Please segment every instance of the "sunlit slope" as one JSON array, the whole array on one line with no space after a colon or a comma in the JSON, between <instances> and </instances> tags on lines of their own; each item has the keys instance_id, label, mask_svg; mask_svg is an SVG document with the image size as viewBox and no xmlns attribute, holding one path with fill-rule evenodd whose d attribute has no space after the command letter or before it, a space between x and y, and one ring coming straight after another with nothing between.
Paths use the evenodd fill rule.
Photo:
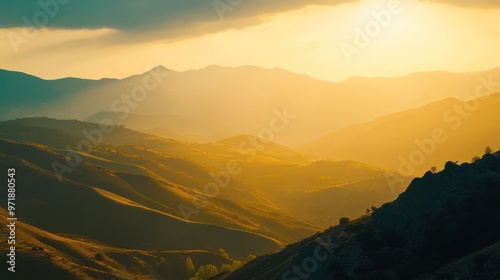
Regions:
<instances>
[{"instance_id":1,"label":"sunlit slope","mask_svg":"<svg viewBox=\"0 0 500 280\"><path fill-rule=\"evenodd\" d=\"M367 165L348 161L339 162L329 161L319 161L308 164L300 165L278 165L252 169L253 173L245 174L249 180L253 179L257 185L263 187L272 200L295 215L303 220L326 227L337 221L342 217L357 217L373 206L378 206L395 198L406 189L409 179L387 171Z\"/></svg>"},{"instance_id":2,"label":"sunlit slope","mask_svg":"<svg viewBox=\"0 0 500 280\"><path fill-rule=\"evenodd\" d=\"M222 247L236 257L243 258L252 253L262 254L278 248L278 243L274 240L257 234L204 223L189 222L169 213L167 203L160 197L157 201L140 192L144 189L146 194L151 187L139 180L133 187L119 178L126 175L86 163L74 171L75 175L70 179L66 178L62 183L58 181L52 170L47 170L44 162L61 161L62 157L46 148L29 146L13 142L2 140L0 146L2 157L2 166L15 166L19 171L18 204L24 206L19 213L19 217L47 231L79 234L113 246L138 249L181 250L205 250L214 252ZM166 189L175 187L160 183L160 186ZM128 194L129 199L124 198L120 193ZM40 158L35 161L30 158ZM135 196L130 194L139 192Z\"/></svg>"},{"instance_id":3,"label":"sunlit slope","mask_svg":"<svg viewBox=\"0 0 500 280\"><path fill-rule=\"evenodd\" d=\"M104 144L93 148L91 155L81 154L85 162L93 163L112 170L135 175L148 175L177 185L177 188L169 188L168 193L152 191L156 188L138 189L137 185L150 186L154 181L142 176L120 175L115 177L126 181L136 193L130 193L113 187L113 192L142 203L154 208L158 205L155 200L169 207L160 210L182 217L177 208L180 202L191 205L203 202L192 198L202 193L205 186L218 180L228 182L229 187L220 189L219 195L214 198L207 197L210 204L196 215L192 215L189 219L226 226L235 227L260 233L288 242L304 236L308 233L316 231L310 224L325 227L336 221L342 216L355 217L365 212L366 208L379 205L393 199L406 188L408 180L393 173L368 165L350 161L342 162L324 161L284 146L246 135L234 137L207 144L184 143L143 134L123 128L117 128L109 137L105 136L103 142L112 143L117 145ZM73 121L62 121L47 119L21 119L0 124L0 132L8 133L7 128L13 125L24 126L22 136L12 132L12 137L20 141L33 138L30 132L33 125L44 126L72 133L74 137L83 137L82 130L94 130L98 125ZM241 171L235 176L220 175L229 163L237 163ZM57 142L40 139L45 145L60 144L62 134ZM64 155L64 150L56 150ZM75 147L76 143L69 145Z\"/></svg>"},{"instance_id":4,"label":"sunlit slope","mask_svg":"<svg viewBox=\"0 0 500 280\"><path fill-rule=\"evenodd\" d=\"M407 177L362 163L351 161L335 161L323 160L301 153L296 150L273 143L268 143L262 151L257 152L254 160L241 162L244 171L239 175L244 181L249 182L257 189L262 191L268 195L274 203L287 210L302 220L325 227L337 222L340 217L356 217L362 214L372 206L379 206L394 199L405 190L410 181ZM234 149L247 139L245 135L219 141L216 145L222 145Z\"/></svg>"},{"instance_id":5,"label":"sunlit slope","mask_svg":"<svg viewBox=\"0 0 500 280\"><path fill-rule=\"evenodd\" d=\"M231 261L205 251L186 251L134 250L111 247L80 236L63 234L58 235L42 230L22 221L16 221L17 241L16 248L18 268L15 274L15 278L1 278L6 279L78 279L83 280L108 279L186 279L185 262L187 257L191 258L195 264L200 265L213 264L219 266L225 263L231 263ZM0 207L0 224L3 230L6 226L6 211ZM0 273L6 277L12 277L12 273L4 269ZM7 252L7 243L1 243L2 251Z\"/></svg>"},{"instance_id":6,"label":"sunlit slope","mask_svg":"<svg viewBox=\"0 0 500 280\"><path fill-rule=\"evenodd\" d=\"M82 134L69 135L65 129L69 127L76 131L95 129L99 125L70 121L60 121L44 119L27 119L0 123L0 132L17 141L41 141L43 145L55 146L53 152L61 156L76 155L82 159L83 165L75 168L73 172L64 172L63 177L83 182L89 182L106 186L107 190L154 208L182 218L187 216L191 220L238 228L264 234L286 242L301 238L317 230L315 226L301 222L289 215L276 204L269 200L268 196L247 182L242 181L238 176L231 176L226 179L225 175L219 175L225 170L228 160L221 153L229 157L238 153L217 147L216 155L202 150L196 145L192 147L176 141L154 137L121 128L110 134L111 142L119 144L126 140L125 146L113 146L106 144L93 147L91 152L85 153L75 151L77 144L84 138ZM92 164L112 172L115 176L102 178L98 176L89 178L86 173L80 174L80 169L87 164ZM42 156L31 159L53 172L52 162L44 160ZM215 183L219 185L218 194L214 198L212 193L206 193L204 186ZM49 137L45 138L42 136L54 132L58 132L58 138L54 140ZM33 127L35 122L41 125L51 125L58 128L47 128ZM14 124L23 130L23 134L11 129ZM201 160L202 164L193 161L193 159ZM59 160L61 164L66 164L65 160ZM165 189L164 185L173 186ZM241 158L247 158L244 153ZM70 151L63 148L68 146ZM123 185L129 186L123 189Z\"/></svg>"},{"instance_id":7,"label":"sunlit slope","mask_svg":"<svg viewBox=\"0 0 500 280\"><path fill-rule=\"evenodd\" d=\"M25 118L0 122L0 135L8 135L8 137L22 141L29 141L63 149L69 147L75 149L79 141L86 140L95 145L110 145L152 152L154 151L169 155L215 166L225 167L227 161L232 160L255 163L297 162L304 163L318 158L288 147L260 138L248 135L240 135L209 143L193 143L161 137L118 126L101 126L96 123L73 120L62 120L44 117ZM15 128L30 127L26 131Z\"/></svg>"},{"instance_id":8,"label":"sunlit slope","mask_svg":"<svg viewBox=\"0 0 500 280\"><path fill-rule=\"evenodd\" d=\"M311 191L319 189L323 189L355 182L397 175L367 164L351 161L333 161L307 154L295 149L259 139L262 149L246 146L241 144L250 142L253 137L249 136L238 136L216 142L211 144L203 145L205 151L211 151L219 157L230 159L232 157L240 158L242 154L246 156L240 162L242 169L240 176L245 182L250 182L259 189L266 190L276 190Z\"/></svg>"},{"instance_id":9,"label":"sunlit slope","mask_svg":"<svg viewBox=\"0 0 500 280\"><path fill-rule=\"evenodd\" d=\"M308 152L339 160L346 159L364 162L390 170L395 170L402 174L413 175L422 174L433 166L441 168L447 160L462 161L470 161L472 157L482 154L486 146L496 149L500 147L500 133L498 129L498 120L500 120L500 94L494 94L481 99L476 99L465 102L454 99L446 99L418 108L389 115L370 122L352 126L336 131L309 144L305 145L301 149Z\"/></svg>"},{"instance_id":10,"label":"sunlit slope","mask_svg":"<svg viewBox=\"0 0 500 280\"><path fill-rule=\"evenodd\" d=\"M324 228L336 223L342 217L354 218L366 213L367 209L372 209L372 207L379 207L383 204L393 199L397 198L399 194L405 190L407 185L411 181L407 178L403 178L387 172L387 176L371 177L366 176L361 180L343 184L337 185L332 184L331 187L307 190L295 190L291 189L285 190L269 190L269 192L277 203L286 209L290 209L292 213L303 220L311 223L320 225Z\"/></svg>"},{"instance_id":11,"label":"sunlit slope","mask_svg":"<svg viewBox=\"0 0 500 280\"><path fill-rule=\"evenodd\" d=\"M300 75L280 69L265 69L249 66L235 68L211 66L197 71L175 72L160 66L149 72L120 80L103 80L99 81L81 80L74 87L65 80L45 81L40 85L36 78L24 74L4 71L0 75L0 92L10 92L18 85L32 90L24 90L9 96L19 101L9 103L16 104L1 114L2 118L44 115L59 118L76 118L82 120L90 117L93 122L109 116L110 110L117 122L138 130L143 130L174 138L194 140L207 141L231 135L246 134L257 135L263 128L268 128L273 117L286 115L285 128L275 135L275 141L289 145L299 145L319 137L327 131L370 120L376 117L451 97L462 99L473 95L477 87L486 84L482 91L488 91L491 86L491 78L500 75L500 68L482 72L468 73L429 72L391 78L352 78L340 83L320 81L304 75ZM145 80L150 82L145 94L141 93L139 98L132 98L132 91L144 85ZM62 89L66 95L59 96ZM31 95L36 91L36 99ZM53 93L57 95L56 99L52 98ZM9 79L9 83L2 82Z\"/></svg>"}]
</instances>

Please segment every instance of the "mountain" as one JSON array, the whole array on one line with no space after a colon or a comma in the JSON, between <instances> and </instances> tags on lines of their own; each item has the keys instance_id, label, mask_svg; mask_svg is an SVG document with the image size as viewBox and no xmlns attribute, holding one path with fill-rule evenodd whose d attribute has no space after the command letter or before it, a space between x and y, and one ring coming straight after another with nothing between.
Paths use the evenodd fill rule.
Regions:
<instances>
[{"instance_id":1,"label":"mountain","mask_svg":"<svg viewBox=\"0 0 500 280\"><path fill-rule=\"evenodd\" d=\"M48 81L24 74L5 71L0 71L0 92L16 92L0 103L5 104L0 119L10 119L18 117L46 116L65 119L91 120L99 123L102 115L112 113L119 118L118 123L139 130L154 132L166 136L174 136L184 140L207 141L243 134L249 134L262 137L272 137L274 141L293 146L306 143L322 136L328 131L371 120L377 117L433 102L450 97L462 100L473 95L478 86L486 84L482 91L488 91L495 85L492 79L500 74L500 68L482 72L466 73L428 72L392 78L354 78L338 83L316 80L308 76L295 74L282 69L265 69L249 66L235 68L212 66L197 70L177 72L159 66L145 73L120 80L108 79L97 81L89 80L65 79Z\"/></svg>"},{"instance_id":2,"label":"mountain","mask_svg":"<svg viewBox=\"0 0 500 280\"><path fill-rule=\"evenodd\" d=\"M46 80L20 72L9 71L0 69L1 92L4 93L1 98L0 107L2 111L0 119L6 119L30 116L43 115L46 109L69 99L81 92L91 91L97 88L104 87L118 82L118 80L112 79L92 80L73 78L68 78L53 80Z\"/></svg>"},{"instance_id":3,"label":"mountain","mask_svg":"<svg viewBox=\"0 0 500 280\"><path fill-rule=\"evenodd\" d=\"M456 164L448 161L443 171L435 174L428 171L422 178L414 179L406 191L395 200L368 214L355 220L341 219L340 224L325 231L286 247L282 251L262 256L250 262L238 270L220 275L211 279L265 280L282 279L426 279L497 279L500 275L500 207L497 202L500 198L500 151L495 154L487 154L473 163Z\"/></svg>"},{"instance_id":4,"label":"mountain","mask_svg":"<svg viewBox=\"0 0 500 280\"><path fill-rule=\"evenodd\" d=\"M500 133L495 120L500 119L500 93L464 101L449 98L420 107L388 115L368 122L347 127L333 132L299 148L303 151L337 160L351 160L363 162L389 170L396 170L400 174L409 176L414 175L421 175L432 167L449 160L465 162L484 151L487 146L496 149L500 148Z\"/></svg>"}]
</instances>

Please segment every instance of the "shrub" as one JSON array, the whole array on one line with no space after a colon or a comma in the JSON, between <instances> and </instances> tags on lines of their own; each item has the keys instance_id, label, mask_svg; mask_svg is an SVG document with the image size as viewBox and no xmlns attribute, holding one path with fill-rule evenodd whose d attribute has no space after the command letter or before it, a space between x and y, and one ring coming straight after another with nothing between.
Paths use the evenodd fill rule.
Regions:
<instances>
[{"instance_id":1,"label":"shrub","mask_svg":"<svg viewBox=\"0 0 500 280\"><path fill-rule=\"evenodd\" d=\"M104 260L104 256L100 253L97 253L94 258L94 259L98 261L102 261Z\"/></svg>"},{"instance_id":2,"label":"shrub","mask_svg":"<svg viewBox=\"0 0 500 280\"><path fill-rule=\"evenodd\" d=\"M252 254L247 257L247 262L249 262L257 258L256 257L256 256Z\"/></svg>"},{"instance_id":3,"label":"shrub","mask_svg":"<svg viewBox=\"0 0 500 280\"><path fill-rule=\"evenodd\" d=\"M210 278L219 274L217 267L211 264L209 264L205 266L200 266L197 273L196 272L196 276L191 278L192 280L193 278L196 280L206 280Z\"/></svg>"},{"instance_id":4,"label":"shrub","mask_svg":"<svg viewBox=\"0 0 500 280\"><path fill-rule=\"evenodd\" d=\"M479 271L484 265L488 260L489 256L482 253L481 253L474 255L472 262L473 260L473 267L475 271Z\"/></svg>"},{"instance_id":5,"label":"shrub","mask_svg":"<svg viewBox=\"0 0 500 280\"><path fill-rule=\"evenodd\" d=\"M348 224L350 221L350 219L346 217L343 217L339 219L339 225L343 226Z\"/></svg>"},{"instance_id":6,"label":"shrub","mask_svg":"<svg viewBox=\"0 0 500 280\"><path fill-rule=\"evenodd\" d=\"M360 231L366 228L367 227L363 224L358 222L359 223L351 223L346 226L345 229L346 232L355 233Z\"/></svg>"},{"instance_id":7,"label":"shrub","mask_svg":"<svg viewBox=\"0 0 500 280\"><path fill-rule=\"evenodd\" d=\"M223 266L222 264L219 270L219 273L226 272L230 272L234 270L232 269L231 265L227 264L223 264Z\"/></svg>"},{"instance_id":8,"label":"shrub","mask_svg":"<svg viewBox=\"0 0 500 280\"><path fill-rule=\"evenodd\" d=\"M405 235L394 230L388 230L382 233L382 235L386 245L389 247L397 248L401 248L405 246L407 242Z\"/></svg>"},{"instance_id":9,"label":"shrub","mask_svg":"<svg viewBox=\"0 0 500 280\"><path fill-rule=\"evenodd\" d=\"M224 249L219 249L217 253L218 255L224 258L229 259L229 256Z\"/></svg>"},{"instance_id":10,"label":"shrub","mask_svg":"<svg viewBox=\"0 0 500 280\"><path fill-rule=\"evenodd\" d=\"M339 270L341 271L335 271L332 275L332 279L339 280L349 280L351 279L345 271Z\"/></svg>"},{"instance_id":11,"label":"shrub","mask_svg":"<svg viewBox=\"0 0 500 280\"><path fill-rule=\"evenodd\" d=\"M186 262L186 271L189 275L190 274L194 273L195 269L194 263L193 262L191 258L189 257L187 257Z\"/></svg>"}]
</instances>

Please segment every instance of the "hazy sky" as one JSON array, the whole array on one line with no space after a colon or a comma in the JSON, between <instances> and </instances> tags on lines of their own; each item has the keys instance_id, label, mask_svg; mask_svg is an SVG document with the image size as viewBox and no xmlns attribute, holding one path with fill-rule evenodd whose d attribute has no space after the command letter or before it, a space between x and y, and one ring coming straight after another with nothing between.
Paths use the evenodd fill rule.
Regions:
<instances>
[{"instance_id":1,"label":"hazy sky","mask_svg":"<svg viewBox=\"0 0 500 280\"><path fill-rule=\"evenodd\" d=\"M180 71L203 68L213 64L224 66L254 65L269 68L278 67L326 80L339 81L351 76L396 76L414 72L434 70L465 71L484 70L500 66L500 0L426 0L346 1L324 0L127 0L122 1L102 0L41 0L45 7L32 0L2 1L0 13L0 68L26 72L49 79L70 76L91 78L122 77L143 72L159 64L171 69ZM36 28L27 28L30 24Z\"/></svg>"}]
</instances>

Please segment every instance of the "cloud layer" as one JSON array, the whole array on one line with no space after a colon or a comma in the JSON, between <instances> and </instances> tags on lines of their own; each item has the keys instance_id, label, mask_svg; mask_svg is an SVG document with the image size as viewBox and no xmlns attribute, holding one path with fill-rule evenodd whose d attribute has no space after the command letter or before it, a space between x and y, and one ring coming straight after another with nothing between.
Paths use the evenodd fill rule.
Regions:
<instances>
[{"instance_id":1,"label":"cloud layer","mask_svg":"<svg viewBox=\"0 0 500 280\"><path fill-rule=\"evenodd\" d=\"M163 36L174 37L192 31L198 33L208 28L200 28L201 25L208 26L209 32L255 24L255 16L282 12L303 7L309 5L334 5L345 2L354 2L354 0L235 0L42 0L38 1L30 0L18 0L16 1L4 1L0 14L0 28L21 27L25 25L24 17L33 23L44 22L43 12L48 16L48 22L43 27L69 29L90 29L109 28L132 34L162 30Z\"/></svg>"}]
</instances>

